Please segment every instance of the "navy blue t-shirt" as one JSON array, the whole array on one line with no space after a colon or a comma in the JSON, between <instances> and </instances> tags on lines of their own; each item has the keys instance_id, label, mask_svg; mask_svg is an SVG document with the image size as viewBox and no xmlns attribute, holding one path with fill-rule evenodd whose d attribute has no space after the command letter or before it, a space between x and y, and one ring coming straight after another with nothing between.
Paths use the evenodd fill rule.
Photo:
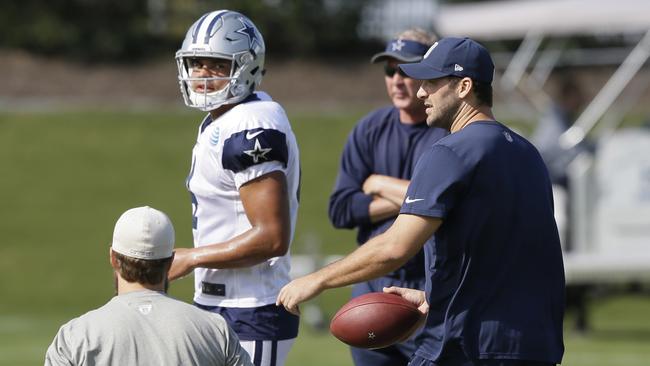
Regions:
<instances>
[{"instance_id":1,"label":"navy blue t-shirt","mask_svg":"<svg viewBox=\"0 0 650 366\"><path fill-rule=\"evenodd\" d=\"M358 244L362 244L372 237L384 232L392 225L394 217L373 224L370 221L368 209L373 197L362 192L363 183L372 174L380 174L407 180L411 179L418 158L438 140L449 133L441 128L431 128L424 122L417 124L405 124L400 121L398 108L393 107L385 107L372 112L359 121L350 134L343 151L335 187L330 197L329 206L329 218L336 228L358 228L357 239ZM423 267L423 253L421 252L405 265L411 275L421 278L424 274Z\"/></svg>"},{"instance_id":2,"label":"navy blue t-shirt","mask_svg":"<svg viewBox=\"0 0 650 366\"><path fill-rule=\"evenodd\" d=\"M448 344L459 344L471 359L518 359L560 364L563 353L562 323L564 308L564 272L559 238L553 215L552 191L546 168L538 152L527 140L496 121L473 122L461 130L438 141L418 162L400 213L442 218L442 225L424 248L427 274L426 293L431 309L417 355L432 360L438 359Z\"/></svg>"}]
</instances>

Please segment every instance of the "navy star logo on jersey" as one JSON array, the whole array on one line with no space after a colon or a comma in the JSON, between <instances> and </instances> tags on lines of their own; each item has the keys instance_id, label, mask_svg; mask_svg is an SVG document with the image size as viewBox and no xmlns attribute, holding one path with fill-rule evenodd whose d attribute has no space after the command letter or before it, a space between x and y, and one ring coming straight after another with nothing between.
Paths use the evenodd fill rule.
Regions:
<instances>
[{"instance_id":1,"label":"navy star logo on jersey","mask_svg":"<svg viewBox=\"0 0 650 366\"><path fill-rule=\"evenodd\" d=\"M246 154L252 157L253 158L253 162L257 164L258 163L260 158L265 159L263 160L268 160L266 156L272 149L273 148L262 148L258 138L256 138L255 141L254 149L250 150L248 150L242 151Z\"/></svg>"},{"instance_id":2,"label":"navy star logo on jersey","mask_svg":"<svg viewBox=\"0 0 650 366\"><path fill-rule=\"evenodd\" d=\"M260 43L256 36L255 28L245 20L242 18L237 19L242 23L243 27L235 31L235 33L238 33L247 36L249 41L249 48L253 49L256 42L259 46L261 44Z\"/></svg>"},{"instance_id":3,"label":"navy star logo on jersey","mask_svg":"<svg viewBox=\"0 0 650 366\"><path fill-rule=\"evenodd\" d=\"M255 127L250 129L246 129L232 134L224 140L223 145L222 161L223 167L236 173L243 171L257 164L275 161L286 167L289 155L285 134L278 130Z\"/></svg>"}]
</instances>

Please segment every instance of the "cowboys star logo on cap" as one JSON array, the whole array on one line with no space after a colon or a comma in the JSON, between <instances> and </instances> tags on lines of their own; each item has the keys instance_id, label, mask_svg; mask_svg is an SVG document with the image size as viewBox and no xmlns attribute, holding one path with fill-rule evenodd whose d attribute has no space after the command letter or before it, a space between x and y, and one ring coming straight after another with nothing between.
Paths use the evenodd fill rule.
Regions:
<instances>
[{"instance_id":1,"label":"cowboys star logo on cap","mask_svg":"<svg viewBox=\"0 0 650 366\"><path fill-rule=\"evenodd\" d=\"M393 39L387 42L385 50L372 56L371 61L373 63L384 61L387 59L395 59L402 62L416 62L421 60L423 55L429 47L427 44L412 40L399 38L400 39Z\"/></svg>"},{"instance_id":2,"label":"cowboys star logo on cap","mask_svg":"<svg viewBox=\"0 0 650 366\"><path fill-rule=\"evenodd\" d=\"M401 51L405 44L401 39L399 39L392 43L392 47L391 45L393 51Z\"/></svg>"}]
</instances>

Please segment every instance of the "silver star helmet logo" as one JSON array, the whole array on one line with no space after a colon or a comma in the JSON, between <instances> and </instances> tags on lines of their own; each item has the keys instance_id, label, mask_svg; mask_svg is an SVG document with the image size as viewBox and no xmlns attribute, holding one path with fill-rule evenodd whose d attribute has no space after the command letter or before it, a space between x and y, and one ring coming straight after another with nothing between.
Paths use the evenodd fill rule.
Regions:
<instances>
[{"instance_id":1,"label":"silver star helmet logo","mask_svg":"<svg viewBox=\"0 0 650 366\"><path fill-rule=\"evenodd\" d=\"M244 153L252 157L254 163L258 163L260 158L265 159L263 160L267 160L269 159L265 156L273 149L271 148L262 148L260 144L259 139L256 138L255 141L254 149L250 150L245 150Z\"/></svg>"},{"instance_id":2,"label":"silver star helmet logo","mask_svg":"<svg viewBox=\"0 0 650 366\"><path fill-rule=\"evenodd\" d=\"M375 336L374 332L370 331L369 333L368 331L368 339L371 340L375 339L376 336Z\"/></svg>"}]
</instances>

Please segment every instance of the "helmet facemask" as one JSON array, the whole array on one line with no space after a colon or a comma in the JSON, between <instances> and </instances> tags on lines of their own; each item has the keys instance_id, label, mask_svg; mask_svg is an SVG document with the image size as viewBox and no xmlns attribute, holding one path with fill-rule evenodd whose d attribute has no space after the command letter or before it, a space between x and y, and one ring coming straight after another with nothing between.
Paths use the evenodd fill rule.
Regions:
<instances>
[{"instance_id":1,"label":"helmet facemask","mask_svg":"<svg viewBox=\"0 0 650 366\"><path fill-rule=\"evenodd\" d=\"M230 60L231 66L229 76L202 76L192 77L192 71L191 60L194 58L203 58L199 56L177 56L177 63L179 71L179 82L182 94L187 105L198 108L204 111L209 111L217 108L222 105L227 103L233 96L231 92L231 86L237 82L232 76L236 71L234 65L234 61ZM224 80L228 81L221 89L212 91L209 88L210 84ZM201 84L204 87L200 88Z\"/></svg>"}]
</instances>

